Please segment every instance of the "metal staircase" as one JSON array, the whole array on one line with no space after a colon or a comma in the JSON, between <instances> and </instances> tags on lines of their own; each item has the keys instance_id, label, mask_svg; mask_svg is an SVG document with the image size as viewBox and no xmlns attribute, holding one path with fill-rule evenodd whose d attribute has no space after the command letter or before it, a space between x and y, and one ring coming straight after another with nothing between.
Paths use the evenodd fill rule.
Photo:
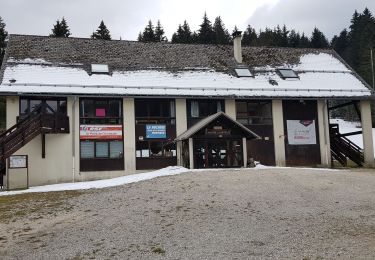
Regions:
<instances>
[{"instance_id":1,"label":"metal staircase","mask_svg":"<svg viewBox=\"0 0 375 260\"><path fill-rule=\"evenodd\" d=\"M347 136L360 134L363 132L359 131L345 134L340 134L338 124L330 124L330 134L331 150L332 158L339 162L343 166L348 166L348 160L350 160L359 166L363 166L364 162L364 157L362 148L361 148L347 138Z\"/></svg>"}]
</instances>

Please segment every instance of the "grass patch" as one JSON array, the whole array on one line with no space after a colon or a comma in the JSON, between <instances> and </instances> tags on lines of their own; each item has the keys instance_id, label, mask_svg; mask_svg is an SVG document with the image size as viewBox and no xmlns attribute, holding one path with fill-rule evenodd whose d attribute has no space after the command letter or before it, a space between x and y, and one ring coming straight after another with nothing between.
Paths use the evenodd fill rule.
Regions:
<instances>
[{"instance_id":1,"label":"grass patch","mask_svg":"<svg viewBox=\"0 0 375 260\"><path fill-rule=\"evenodd\" d=\"M151 249L152 252L156 254L159 254L164 256L166 251L159 245L155 245L157 246L153 246Z\"/></svg>"},{"instance_id":2,"label":"grass patch","mask_svg":"<svg viewBox=\"0 0 375 260\"><path fill-rule=\"evenodd\" d=\"M68 207L66 207L66 200L76 197L80 196L83 192L79 191L66 191L62 192L34 193L29 193L17 195L7 196L0 196L0 223L7 223L15 221L17 219L28 216L36 215L41 216L51 214L54 212L64 210L71 209Z\"/></svg>"}]
</instances>

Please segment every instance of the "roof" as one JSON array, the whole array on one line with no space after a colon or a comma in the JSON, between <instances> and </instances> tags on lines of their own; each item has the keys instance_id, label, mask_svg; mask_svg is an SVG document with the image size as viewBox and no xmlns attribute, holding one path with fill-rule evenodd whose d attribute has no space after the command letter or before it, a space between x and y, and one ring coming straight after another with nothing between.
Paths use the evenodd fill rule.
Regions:
<instances>
[{"instance_id":1,"label":"roof","mask_svg":"<svg viewBox=\"0 0 375 260\"><path fill-rule=\"evenodd\" d=\"M10 35L3 66L0 71L0 94L15 95L23 94L28 95L92 95L115 96L143 96L230 97L246 98L251 97L338 97L349 97L368 98L372 96L368 86L342 60L333 50L281 48L243 47L244 65L250 68L255 74L255 78L236 78L234 71L237 65L233 57L233 46L192 44L146 43L131 41L109 41L79 38L53 38L44 36ZM299 74L299 80L283 80L277 75L276 68L293 68ZM108 64L111 75L91 75L90 70L91 64ZM275 79L278 85L270 85L270 79Z\"/></svg>"},{"instance_id":2,"label":"roof","mask_svg":"<svg viewBox=\"0 0 375 260\"><path fill-rule=\"evenodd\" d=\"M212 122L221 117L223 117L227 119L231 122L236 126L243 130L247 134L255 139L259 139L262 138L250 130L242 124L231 118L230 116L223 112L219 112L215 114L214 114L203 119L198 122L181 134L174 140L177 141L182 141L190 138L195 134L201 130Z\"/></svg>"}]
</instances>

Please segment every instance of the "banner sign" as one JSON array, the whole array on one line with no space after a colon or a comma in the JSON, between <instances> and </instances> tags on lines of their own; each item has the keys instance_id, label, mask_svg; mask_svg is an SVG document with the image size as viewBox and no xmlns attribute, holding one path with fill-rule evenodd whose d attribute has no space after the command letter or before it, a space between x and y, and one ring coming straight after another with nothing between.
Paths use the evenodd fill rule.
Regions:
<instances>
[{"instance_id":1,"label":"banner sign","mask_svg":"<svg viewBox=\"0 0 375 260\"><path fill-rule=\"evenodd\" d=\"M287 120L287 125L288 143L291 145L313 145L317 143L316 138L316 133L315 120Z\"/></svg>"},{"instance_id":2,"label":"banner sign","mask_svg":"<svg viewBox=\"0 0 375 260\"><path fill-rule=\"evenodd\" d=\"M153 139L162 139L167 137L166 134L166 125L146 125L146 138Z\"/></svg>"},{"instance_id":3,"label":"banner sign","mask_svg":"<svg viewBox=\"0 0 375 260\"><path fill-rule=\"evenodd\" d=\"M122 125L80 125L80 139L83 140L122 140Z\"/></svg>"}]
</instances>

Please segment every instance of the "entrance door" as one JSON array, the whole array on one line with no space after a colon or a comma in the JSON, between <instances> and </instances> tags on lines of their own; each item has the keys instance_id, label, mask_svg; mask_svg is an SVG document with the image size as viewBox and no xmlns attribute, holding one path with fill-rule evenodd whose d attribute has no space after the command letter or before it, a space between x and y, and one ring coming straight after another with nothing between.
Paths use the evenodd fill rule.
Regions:
<instances>
[{"instance_id":1,"label":"entrance door","mask_svg":"<svg viewBox=\"0 0 375 260\"><path fill-rule=\"evenodd\" d=\"M220 168L237 167L241 167L243 164L242 144L241 140L232 140L212 139L207 140L195 140L194 143L195 143L194 148L195 168Z\"/></svg>"}]
</instances>

